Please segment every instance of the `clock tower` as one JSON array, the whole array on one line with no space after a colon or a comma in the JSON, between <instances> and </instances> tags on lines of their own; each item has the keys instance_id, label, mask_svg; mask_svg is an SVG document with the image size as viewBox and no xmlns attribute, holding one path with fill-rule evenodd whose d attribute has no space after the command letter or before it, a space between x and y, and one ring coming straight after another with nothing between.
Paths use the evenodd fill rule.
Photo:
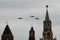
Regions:
<instances>
[{"instance_id":1,"label":"clock tower","mask_svg":"<svg viewBox=\"0 0 60 40\"><path fill-rule=\"evenodd\" d=\"M48 5L46 5L46 16L44 21L43 22L44 26L43 24L43 39L46 40L53 40L53 33L51 27L51 20L49 19L48 10Z\"/></svg>"},{"instance_id":2,"label":"clock tower","mask_svg":"<svg viewBox=\"0 0 60 40\"><path fill-rule=\"evenodd\" d=\"M39 40L56 40L54 39L53 39L53 35L52 28L51 21L49 17L48 10L48 5L46 5L46 13L45 20L43 22L43 38Z\"/></svg>"}]
</instances>

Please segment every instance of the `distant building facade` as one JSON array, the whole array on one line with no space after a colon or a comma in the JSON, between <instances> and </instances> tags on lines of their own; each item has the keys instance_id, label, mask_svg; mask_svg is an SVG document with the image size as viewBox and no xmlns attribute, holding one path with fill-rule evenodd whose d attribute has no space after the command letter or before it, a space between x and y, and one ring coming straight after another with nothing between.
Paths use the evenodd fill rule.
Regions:
<instances>
[{"instance_id":1,"label":"distant building facade","mask_svg":"<svg viewBox=\"0 0 60 40\"><path fill-rule=\"evenodd\" d=\"M6 25L5 29L1 37L1 40L14 40L14 38L11 31L9 27L9 25Z\"/></svg>"},{"instance_id":2,"label":"distant building facade","mask_svg":"<svg viewBox=\"0 0 60 40\"><path fill-rule=\"evenodd\" d=\"M43 37L39 40L56 40L56 38L53 38L53 34L52 29L51 21L48 14L48 5L46 5L46 16L44 21L43 22Z\"/></svg>"}]
</instances>

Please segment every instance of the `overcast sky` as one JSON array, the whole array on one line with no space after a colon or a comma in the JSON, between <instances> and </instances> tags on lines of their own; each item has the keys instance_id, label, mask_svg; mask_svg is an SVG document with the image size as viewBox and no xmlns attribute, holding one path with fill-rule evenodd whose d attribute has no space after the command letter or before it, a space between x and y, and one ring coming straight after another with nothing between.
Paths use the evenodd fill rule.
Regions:
<instances>
[{"instance_id":1,"label":"overcast sky","mask_svg":"<svg viewBox=\"0 0 60 40\"><path fill-rule=\"evenodd\" d=\"M53 35L55 37L56 36L57 40L60 40L60 33L59 33L60 32L59 30L60 30L60 0L0 0L0 38L1 38L1 36L3 32L6 25L6 21L8 21L8 23L13 35L14 35L14 40L28 40L29 37L29 30L30 30L32 24L33 26L35 31L35 39L38 40L42 37L42 32L43 32L43 21L45 19L45 14L46 14L46 7L45 6L48 4L49 8L48 9L49 10L49 16L51 21L52 21L52 30L54 35ZM38 18L41 18L39 20L35 20L34 18L30 18L30 15L32 15L35 16L35 18L38 17ZM17 19L18 17L23 17L24 19L21 20ZM0 40L2 40L0 39Z\"/></svg>"}]
</instances>

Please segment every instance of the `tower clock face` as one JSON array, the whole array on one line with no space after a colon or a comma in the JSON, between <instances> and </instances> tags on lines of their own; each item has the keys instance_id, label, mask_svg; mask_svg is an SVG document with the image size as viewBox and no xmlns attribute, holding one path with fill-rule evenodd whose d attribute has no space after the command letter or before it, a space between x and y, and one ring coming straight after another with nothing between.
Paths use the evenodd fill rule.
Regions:
<instances>
[{"instance_id":1,"label":"tower clock face","mask_svg":"<svg viewBox=\"0 0 60 40\"><path fill-rule=\"evenodd\" d=\"M50 36L51 34L52 33L48 32L47 35Z\"/></svg>"}]
</instances>

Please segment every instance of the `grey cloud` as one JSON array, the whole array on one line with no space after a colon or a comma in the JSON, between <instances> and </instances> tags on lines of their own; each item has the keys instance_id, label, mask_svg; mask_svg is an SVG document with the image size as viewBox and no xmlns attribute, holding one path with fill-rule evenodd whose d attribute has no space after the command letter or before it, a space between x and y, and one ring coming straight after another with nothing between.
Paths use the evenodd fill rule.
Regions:
<instances>
[{"instance_id":1,"label":"grey cloud","mask_svg":"<svg viewBox=\"0 0 60 40\"><path fill-rule=\"evenodd\" d=\"M60 28L59 25L60 27L60 6L59 8L60 1L58 0L47 0L49 1L43 0L8 0L10 1L6 0L0 0L0 30L1 28L0 33L0 37L4 29L6 23L4 23L8 20L10 27L14 35L14 40L28 40L29 29L30 29L32 23L33 21L33 25L36 33L36 39L39 40L39 39L42 35L43 25L43 21L45 17L46 7L45 9L46 3L47 2L48 2L49 8L49 15L52 22L52 27L54 28L53 32L55 32L57 36L57 39L59 40L60 38L59 39L60 36L59 35L60 33L58 32ZM34 19L29 18L30 15L33 15L40 18L38 21ZM19 17L23 17L25 19L21 20L15 19ZM7 17L7 18L6 19L6 17ZM23 24L24 24L24 25L23 26ZM56 29L56 30L55 31L55 29ZM22 30L24 31L21 31ZM38 36L38 34L39 34L39 35Z\"/></svg>"},{"instance_id":2,"label":"grey cloud","mask_svg":"<svg viewBox=\"0 0 60 40\"><path fill-rule=\"evenodd\" d=\"M33 1L25 1L13 2L0 2L0 8L28 8L33 7L37 7L41 4L40 3L39 1L35 1L31 0Z\"/></svg>"}]
</instances>

